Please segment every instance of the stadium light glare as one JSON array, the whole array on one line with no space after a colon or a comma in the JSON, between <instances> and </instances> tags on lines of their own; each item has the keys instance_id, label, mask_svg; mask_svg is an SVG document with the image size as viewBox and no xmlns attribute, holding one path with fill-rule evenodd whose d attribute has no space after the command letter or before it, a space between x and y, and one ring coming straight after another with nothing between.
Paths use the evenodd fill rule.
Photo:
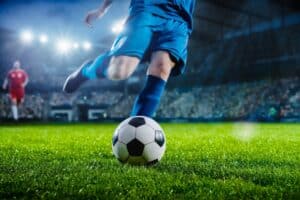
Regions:
<instances>
[{"instance_id":1,"label":"stadium light glare","mask_svg":"<svg viewBox=\"0 0 300 200\"><path fill-rule=\"evenodd\" d=\"M79 48L79 44L75 42L74 44L73 42L73 47L74 49L78 49Z\"/></svg>"},{"instance_id":2,"label":"stadium light glare","mask_svg":"<svg viewBox=\"0 0 300 200\"><path fill-rule=\"evenodd\" d=\"M90 42L86 41L84 42L83 43L83 49L87 51L91 49L92 46Z\"/></svg>"},{"instance_id":3,"label":"stadium light glare","mask_svg":"<svg viewBox=\"0 0 300 200\"><path fill-rule=\"evenodd\" d=\"M123 31L124 27L125 20L121 20L117 22L113 25L112 30L113 33L117 34Z\"/></svg>"},{"instance_id":4,"label":"stadium light glare","mask_svg":"<svg viewBox=\"0 0 300 200\"><path fill-rule=\"evenodd\" d=\"M44 34L40 35L39 39L40 43L44 44L48 42L48 36Z\"/></svg>"},{"instance_id":5,"label":"stadium light glare","mask_svg":"<svg viewBox=\"0 0 300 200\"><path fill-rule=\"evenodd\" d=\"M20 36L23 43L28 44L32 42L34 38L34 37L32 32L28 30L23 31L21 32L21 36Z\"/></svg>"},{"instance_id":6,"label":"stadium light glare","mask_svg":"<svg viewBox=\"0 0 300 200\"><path fill-rule=\"evenodd\" d=\"M232 135L236 137L237 139L242 141L247 142L251 140L255 137L256 137L257 133L257 128L255 124L249 123L236 123L233 128Z\"/></svg>"},{"instance_id":7,"label":"stadium light glare","mask_svg":"<svg viewBox=\"0 0 300 200\"><path fill-rule=\"evenodd\" d=\"M69 52L72 46L70 41L66 39L59 39L56 44L57 49L59 53L64 54L70 53Z\"/></svg>"}]
</instances>

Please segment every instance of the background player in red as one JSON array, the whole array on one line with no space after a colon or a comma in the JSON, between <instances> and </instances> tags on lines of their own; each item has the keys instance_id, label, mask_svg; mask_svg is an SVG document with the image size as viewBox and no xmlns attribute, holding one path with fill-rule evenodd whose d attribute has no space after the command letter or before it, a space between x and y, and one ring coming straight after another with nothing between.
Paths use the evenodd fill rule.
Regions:
<instances>
[{"instance_id":1,"label":"background player in red","mask_svg":"<svg viewBox=\"0 0 300 200\"><path fill-rule=\"evenodd\" d=\"M23 103L25 95L25 88L28 82L28 77L27 73L23 70L21 68L21 64L19 60L15 61L12 68L8 73L6 78L4 81L3 85L3 89L6 90L8 86L9 90L10 97L12 104L11 108L14 120L18 120L18 106L22 103Z\"/></svg>"}]
</instances>

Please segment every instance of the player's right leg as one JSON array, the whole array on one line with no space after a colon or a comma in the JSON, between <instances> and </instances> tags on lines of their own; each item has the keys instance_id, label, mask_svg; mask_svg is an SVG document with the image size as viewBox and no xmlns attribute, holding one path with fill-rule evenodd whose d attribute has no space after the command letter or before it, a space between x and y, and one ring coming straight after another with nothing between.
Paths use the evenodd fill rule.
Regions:
<instances>
[{"instance_id":1,"label":"player's right leg","mask_svg":"<svg viewBox=\"0 0 300 200\"><path fill-rule=\"evenodd\" d=\"M67 78L63 87L63 92L71 93L75 91L85 82L92 79L99 78L107 78L111 80L122 80L128 78L134 71L138 65L140 61L140 59L136 57L126 56L119 56L111 57L108 62L104 61L106 54L100 56L94 61L87 61Z\"/></svg>"},{"instance_id":2,"label":"player's right leg","mask_svg":"<svg viewBox=\"0 0 300 200\"><path fill-rule=\"evenodd\" d=\"M136 38L132 37L126 36L126 41L122 42L120 38L113 44L119 48L103 54L98 57L93 61L88 61L86 62L69 76L66 80L63 87L63 91L67 93L71 93L76 91L82 84L88 80L99 78L107 78L111 80L122 80L128 78L134 71L139 64L145 50L148 46L151 37L146 37L144 42L136 42ZM123 45L117 45L120 40Z\"/></svg>"},{"instance_id":3,"label":"player's right leg","mask_svg":"<svg viewBox=\"0 0 300 200\"><path fill-rule=\"evenodd\" d=\"M143 16L135 16L128 21L124 30L124 32L119 35L112 46L111 50L101 55L94 60L83 64L81 67L70 75L65 82L63 89L66 93L71 93L77 90L82 84L88 80L98 78L107 78L113 80L122 80L128 78L134 71L140 62L149 46L151 41L152 35L153 34L151 30L148 26L143 26L140 24L146 23L148 18Z\"/></svg>"}]
</instances>

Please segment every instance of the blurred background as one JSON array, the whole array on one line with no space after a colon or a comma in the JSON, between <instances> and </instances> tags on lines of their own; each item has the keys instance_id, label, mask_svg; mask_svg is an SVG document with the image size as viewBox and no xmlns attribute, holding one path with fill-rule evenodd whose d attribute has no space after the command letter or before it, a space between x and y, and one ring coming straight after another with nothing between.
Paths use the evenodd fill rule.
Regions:
<instances>
[{"instance_id":1,"label":"blurred background","mask_svg":"<svg viewBox=\"0 0 300 200\"><path fill-rule=\"evenodd\" d=\"M182 76L170 78L159 108L155 116L159 120L178 121L267 121L300 122L300 1L296 0L197 0L194 15L194 30L190 39L187 72ZM62 86L66 77L84 61L109 50L115 37L122 29L122 24L126 18L130 0L117 0L104 18L96 22L91 30L82 23L86 13L100 5L102 0L26 0L9 0L0 2L0 82L2 83L15 60L19 59L30 78L24 103L20 108L20 114L23 121L103 121L118 120L128 117L135 97L142 88L145 77L146 65L142 64L131 78L125 81L117 82L105 80L98 80L88 83L78 92L73 95L62 94ZM4 122L12 120L9 98L6 91L0 90L0 121Z\"/></svg>"}]
</instances>

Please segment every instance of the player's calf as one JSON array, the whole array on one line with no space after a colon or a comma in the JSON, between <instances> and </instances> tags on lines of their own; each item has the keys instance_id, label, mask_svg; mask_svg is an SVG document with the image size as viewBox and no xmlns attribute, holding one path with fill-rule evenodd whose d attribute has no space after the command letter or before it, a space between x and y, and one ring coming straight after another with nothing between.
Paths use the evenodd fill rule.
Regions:
<instances>
[{"instance_id":1,"label":"player's calf","mask_svg":"<svg viewBox=\"0 0 300 200\"><path fill-rule=\"evenodd\" d=\"M168 79L172 69L176 64L171 60L169 54L166 52L160 51L153 54L152 59L150 65L148 69L148 74L146 82L144 88L136 99L130 116L142 115L152 117L158 107L161 97L165 89L166 83Z\"/></svg>"}]
</instances>

